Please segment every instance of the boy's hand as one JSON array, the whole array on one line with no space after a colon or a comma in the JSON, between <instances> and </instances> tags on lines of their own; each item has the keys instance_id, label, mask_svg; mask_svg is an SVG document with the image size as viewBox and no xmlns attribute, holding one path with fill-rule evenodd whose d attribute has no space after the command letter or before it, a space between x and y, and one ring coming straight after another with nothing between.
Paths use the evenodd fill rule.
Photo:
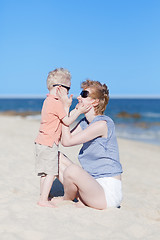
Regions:
<instances>
[{"instance_id":1,"label":"boy's hand","mask_svg":"<svg viewBox=\"0 0 160 240\"><path fill-rule=\"evenodd\" d=\"M86 113L91 109L92 105L90 104L91 105L87 104L89 105L83 105L83 103L79 103L76 105L76 109L82 114L82 113Z\"/></svg>"},{"instance_id":2,"label":"boy's hand","mask_svg":"<svg viewBox=\"0 0 160 240\"><path fill-rule=\"evenodd\" d=\"M72 103L72 99L73 95L72 93L70 96L69 98L68 96L65 89L62 89L64 88L60 86L58 89L58 90L57 94L60 100L61 100L65 107L70 107Z\"/></svg>"}]
</instances>

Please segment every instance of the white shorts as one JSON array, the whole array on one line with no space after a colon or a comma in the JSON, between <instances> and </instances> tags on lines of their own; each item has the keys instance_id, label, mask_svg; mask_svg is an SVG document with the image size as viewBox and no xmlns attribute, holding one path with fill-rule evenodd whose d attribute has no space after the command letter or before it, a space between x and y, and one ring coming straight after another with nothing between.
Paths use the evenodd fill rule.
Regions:
<instances>
[{"instance_id":1,"label":"white shorts","mask_svg":"<svg viewBox=\"0 0 160 240\"><path fill-rule=\"evenodd\" d=\"M102 187L104 191L106 199L107 205L107 207L119 207L121 203L122 199L122 185L121 180L115 179L117 178L109 177L105 177L103 178L99 178L95 180L102 186Z\"/></svg>"}]
</instances>

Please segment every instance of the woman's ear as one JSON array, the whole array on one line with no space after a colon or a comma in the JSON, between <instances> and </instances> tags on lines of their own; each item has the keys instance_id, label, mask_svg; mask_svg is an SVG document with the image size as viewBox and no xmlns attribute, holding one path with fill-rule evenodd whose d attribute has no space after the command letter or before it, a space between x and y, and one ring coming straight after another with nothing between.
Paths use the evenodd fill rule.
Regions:
<instances>
[{"instance_id":1,"label":"woman's ear","mask_svg":"<svg viewBox=\"0 0 160 240\"><path fill-rule=\"evenodd\" d=\"M92 104L93 106L97 106L99 103L99 99L95 99Z\"/></svg>"}]
</instances>

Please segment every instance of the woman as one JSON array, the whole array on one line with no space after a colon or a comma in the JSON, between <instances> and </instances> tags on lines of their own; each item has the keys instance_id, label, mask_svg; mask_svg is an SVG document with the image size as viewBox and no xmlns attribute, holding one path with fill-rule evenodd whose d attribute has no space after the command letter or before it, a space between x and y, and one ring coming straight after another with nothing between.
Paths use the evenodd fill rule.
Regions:
<instances>
[{"instance_id":1,"label":"woman","mask_svg":"<svg viewBox=\"0 0 160 240\"><path fill-rule=\"evenodd\" d=\"M81 86L83 90L78 98L79 104L84 106L90 105L89 109L85 114L85 116L70 133L69 127L63 125L62 134L62 144L67 147L76 145L83 144L79 154L78 158L82 167L72 163L68 158L61 154L60 153L59 178L63 183L64 187L64 195L63 200L73 200L78 197L80 205L85 205L97 209L105 209L108 207L119 207L122 199L121 184L121 179L122 167L119 161L119 155L117 141L115 134L115 127L113 121L107 116L103 115L109 100L109 92L107 86L96 81L86 80ZM60 91L60 96L65 105L67 113L69 111L68 100L63 98L63 88Z\"/></svg>"}]
</instances>

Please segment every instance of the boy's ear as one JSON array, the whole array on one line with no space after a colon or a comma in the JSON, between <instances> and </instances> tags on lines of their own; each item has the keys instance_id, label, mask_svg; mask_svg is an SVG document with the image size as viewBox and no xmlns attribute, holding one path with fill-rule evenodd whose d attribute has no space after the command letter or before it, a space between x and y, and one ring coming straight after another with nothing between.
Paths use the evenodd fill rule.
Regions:
<instances>
[{"instance_id":1,"label":"boy's ear","mask_svg":"<svg viewBox=\"0 0 160 240\"><path fill-rule=\"evenodd\" d=\"M93 106L97 106L99 103L99 99L95 99L92 104Z\"/></svg>"}]
</instances>

